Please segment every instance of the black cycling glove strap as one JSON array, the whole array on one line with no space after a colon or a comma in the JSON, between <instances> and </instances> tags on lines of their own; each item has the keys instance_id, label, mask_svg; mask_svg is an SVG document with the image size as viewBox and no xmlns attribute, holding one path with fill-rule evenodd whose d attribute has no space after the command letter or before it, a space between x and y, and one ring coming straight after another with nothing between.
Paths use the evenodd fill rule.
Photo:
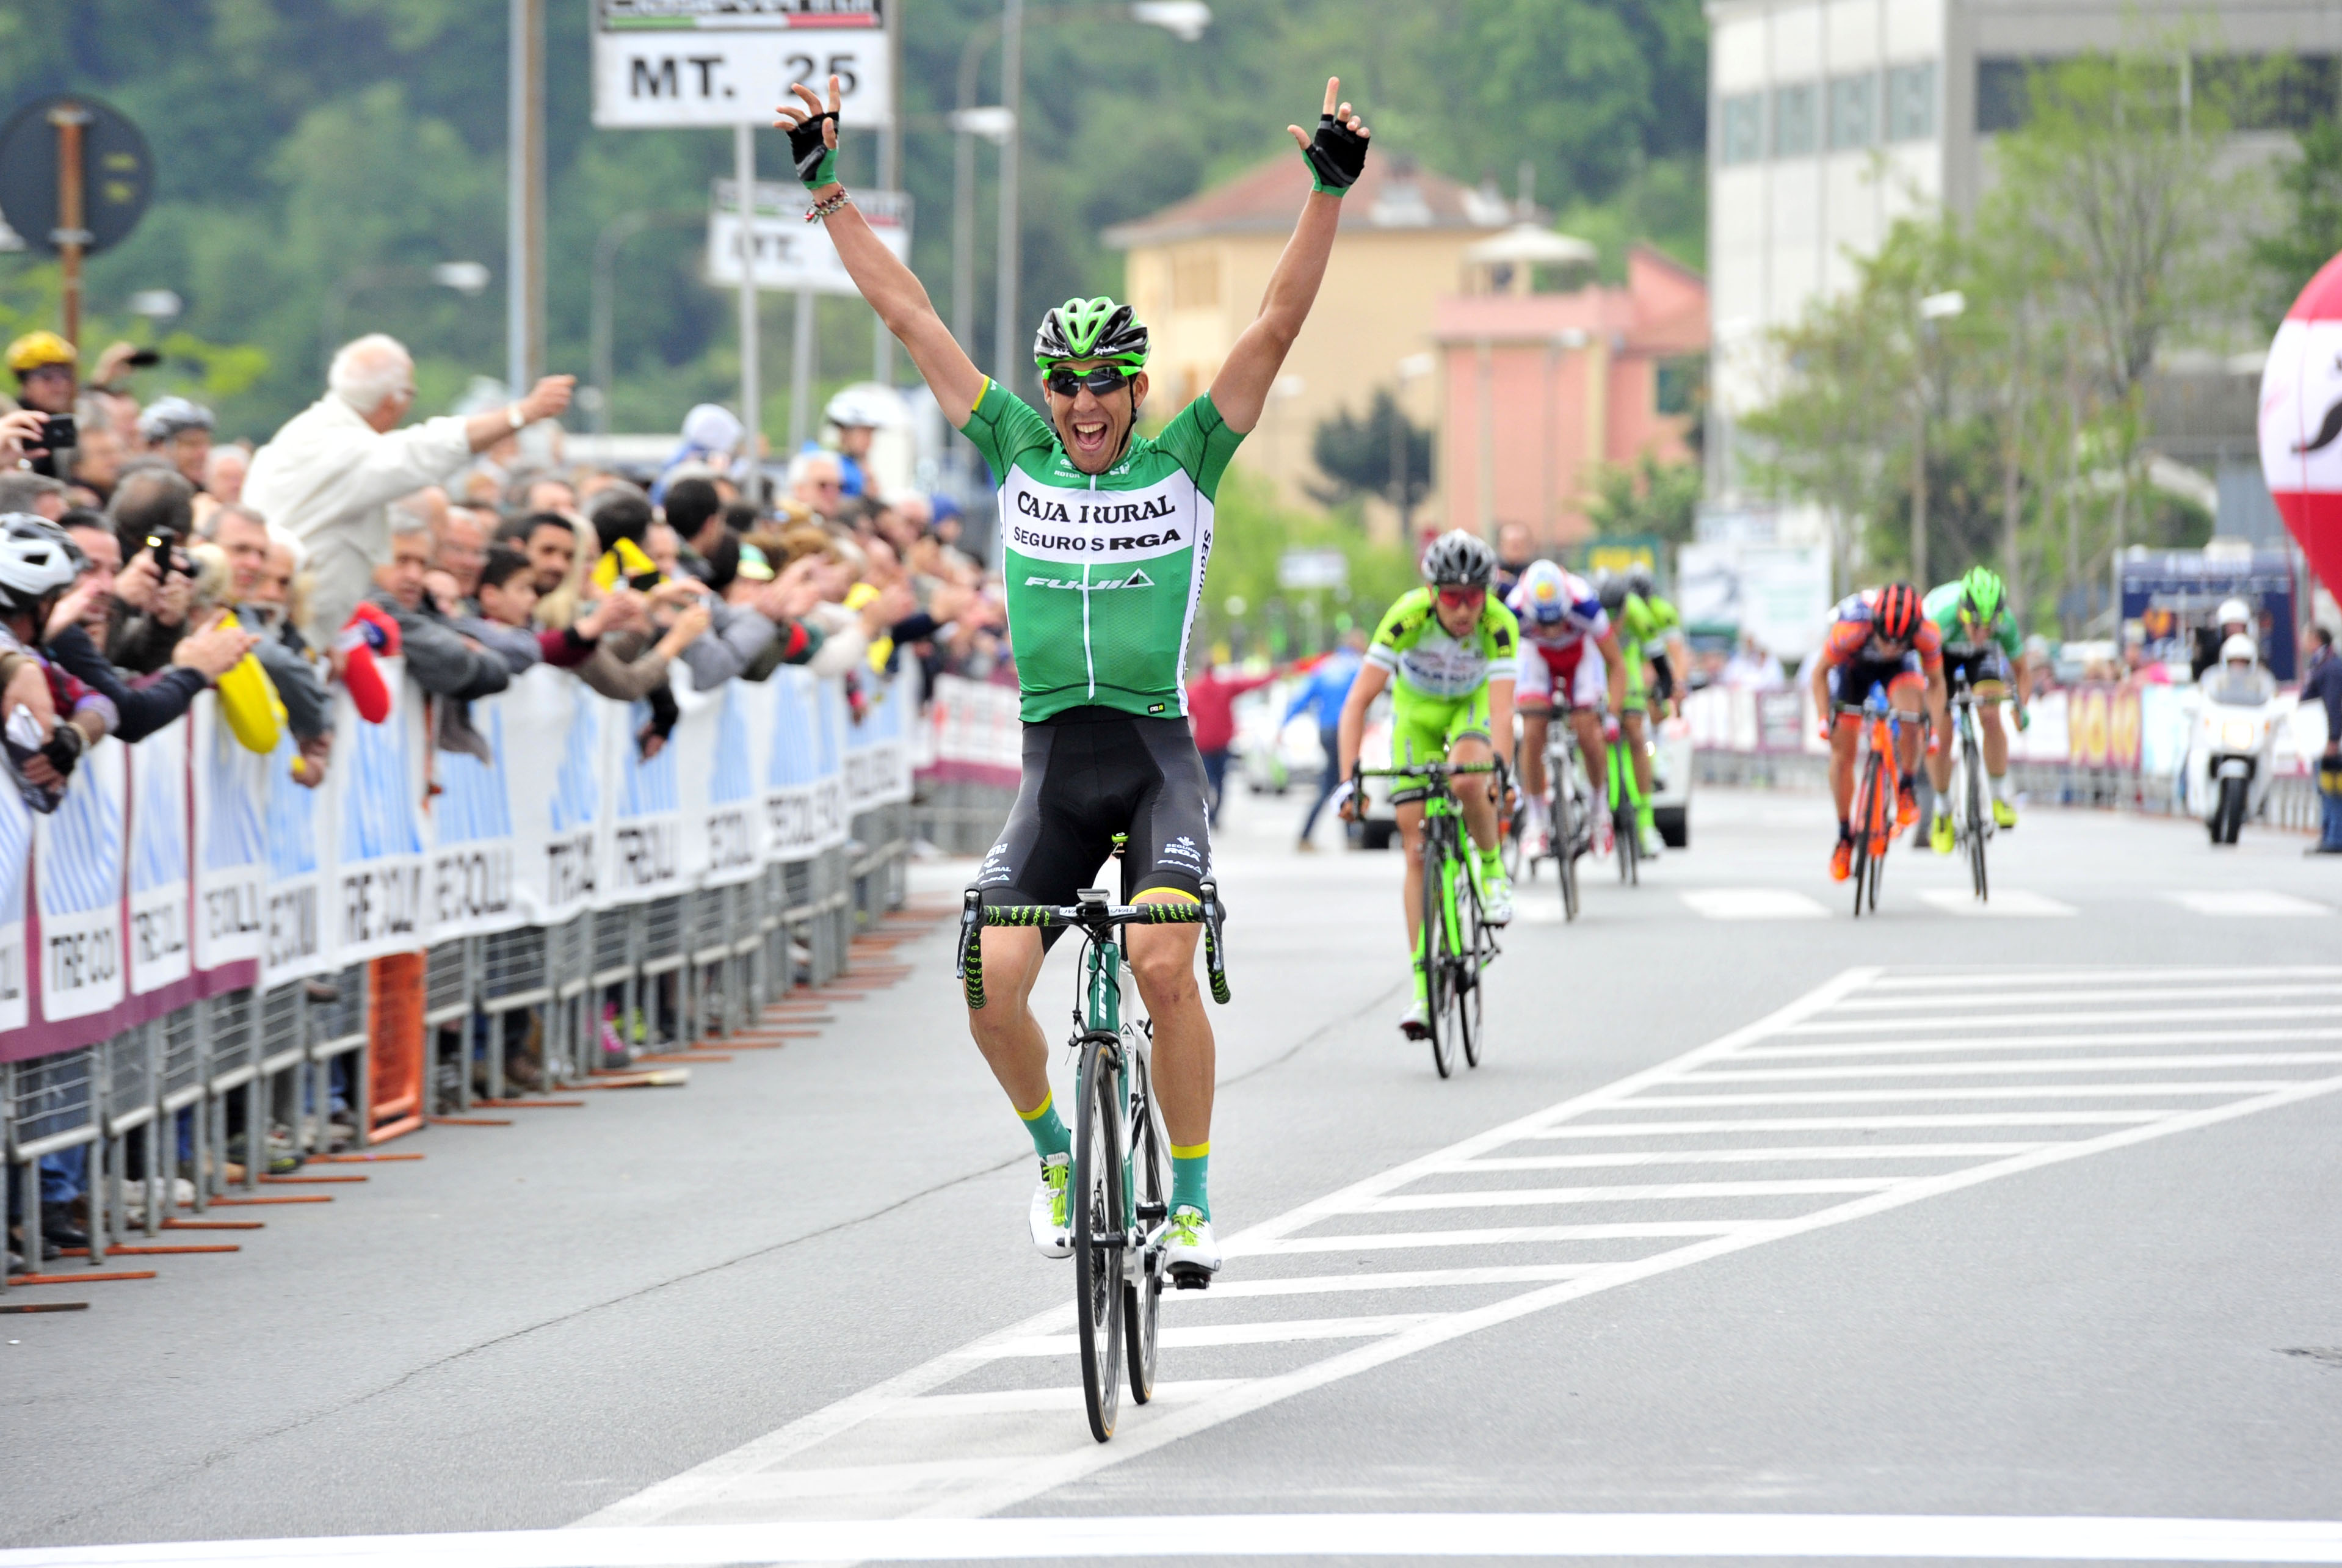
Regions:
<instances>
[{"instance_id":1,"label":"black cycling glove strap","mask_svg":"<svg viewBox=\"0 0 2342 1568\"><path fill-rule=\"evenodd\" d=\"M55 726L50 739L41 749L41 754L45 757L61 778L70 777L85 748L86 739L83 731L71 723L60 722Z\"/></svg>"},{"instance_id":2,"label":"black cycling glove strap","mask_svg":"<svg viewBox=\"0 0 2342 1568\"><path fill-rule=\"evenodd\" d=\"M798 176L808 190L817 190L836 181L836 151L825 144L824 126L839 123L837 115L826 112L791 128L788 133L792 160Z\"/></svg>"},{"instance_id":3,"label":"black cycling glove strap","mask_svg":"<svg viewBox=\"0 0 2342 1568\"><path fill-rule=\"evenodd\" d=\"M1304 155L1313 175L1313 190L1340 196L1360 177L1366 160L1368 139L1352 131L1330 113L1320 116L1315 137Z\"/></svg>"}]
</instances>

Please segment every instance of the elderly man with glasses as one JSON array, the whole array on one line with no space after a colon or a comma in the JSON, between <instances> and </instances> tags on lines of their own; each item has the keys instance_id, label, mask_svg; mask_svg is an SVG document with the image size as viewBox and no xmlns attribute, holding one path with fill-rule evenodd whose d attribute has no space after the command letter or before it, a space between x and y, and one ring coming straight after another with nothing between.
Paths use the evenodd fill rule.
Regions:
<instances>
[{"instance_id":1,"label":"elderly man with glasses","mask_svg":"<svg viewBox=\"0 0 2342 1568\"><path fill-rule=\"evenodd\" d=\"M289 421L253 457L242 498L304 546L314 579L305 631L314 645L330 647L335 632L373 586L374 569L391 561L389 502L446 479L473 457L537 420L557 417L569 404L574 377L546 377L519 402L467 417L440 417L402 427L415 397L412 357L395 339L378 334L357 338L334 356L325 396Z\"/></svg>"}]
</instances>

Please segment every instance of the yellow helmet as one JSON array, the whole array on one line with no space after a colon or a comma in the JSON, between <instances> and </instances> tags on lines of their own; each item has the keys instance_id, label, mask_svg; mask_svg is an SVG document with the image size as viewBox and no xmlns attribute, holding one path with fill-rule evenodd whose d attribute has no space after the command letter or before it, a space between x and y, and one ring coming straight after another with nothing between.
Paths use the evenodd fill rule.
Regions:
<instances>
[{"instance_id":1,"label":"yellow helmet","mask_svg":"<svg viewBox=\"0 0 2342 1568\"><path fill-rule=\"evenodd\" d=\"M56 334L44 329L24 335L10 344L6 351L7 369L21 376L47 366L76 366L78 357L75 347Z\"/></svg>"}]
</instances>

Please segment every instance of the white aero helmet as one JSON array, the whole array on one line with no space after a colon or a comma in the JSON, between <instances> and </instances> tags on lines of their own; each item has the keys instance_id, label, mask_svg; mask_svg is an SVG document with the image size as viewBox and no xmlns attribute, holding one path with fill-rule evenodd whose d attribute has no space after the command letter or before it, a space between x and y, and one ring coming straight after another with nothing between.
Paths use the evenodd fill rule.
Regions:
<instances>
[{"instance_id":1,"label":"white aero helmet","mask_svg":"<svg viewBox=\"0 0 2342 1568\"><path fill-rule=\"evenodd\" d=\"M0 608L9 611L35 611L47 597L70 587L88 563L86 557L60 526L31 513L0 514Z\"/></svg>"},{"instance_id":2,"label":"white aero helmet","mask_svg":"<svg viewBox=\"0 0 2342 1568\"><path fill-rule=\"evenodd\" d=\"M824 409L824 419L841 428L861 427L891 428L904 422L904 411L900 397L882 386L859 384L843 388L831 398Z\"/></svg>"},{"instance_id":3,"label":"white aero helmet","mask_svg":"<svg viewBox=\"0 0 2342 1568\"><path fill-rule=\"evenodd\" d=\"M2221 603L2217 612L2216 624L2222 626L2232 624L2251 624L2254 618L2250 608L2242 598L2230 598Z\"/></svg>"},{"instance_id":4,"label":"white aero helmet","mask_svg":"<svg viewBox=\"0 0 2342 1568\"><path fill-rule=\"evenodd\" d=\"M2240 661L2250 663L2257 663L2257 648L2254 638L2237 633L2227 638L2221 646L2220 658L2224 663Z\"/></svg>"}]
</instances>

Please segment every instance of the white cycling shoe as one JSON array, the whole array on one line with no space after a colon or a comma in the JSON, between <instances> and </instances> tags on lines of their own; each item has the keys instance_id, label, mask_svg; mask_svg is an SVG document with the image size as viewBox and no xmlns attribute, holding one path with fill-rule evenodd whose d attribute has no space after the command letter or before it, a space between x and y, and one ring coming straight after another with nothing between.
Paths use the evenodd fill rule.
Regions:
<instances>
[{"instance_id":1,"label":"white cycling shoe","mask_svg":"<svg viewBox=\"0 0 2342 1568\"><path fill-rule=\"evenodd\" d=\"M1665 849L1665 841L1655 824L1637 829L1638 846L1641 857L1646 859L1656 860L1661 857Z\"/></svg>"},{"instance_id":2,"label":"white cycling shoe","mask_svg":"<svg viewBox=\"0 0 2342 1568\"><path fill-rule=\"evenodd\" d=\"M1486 924L1496 927L1507 926L1514 917L1514 899L1508 880L1503 880L1486 890L1483 905L1483 916Z\"/></svg>"},{"instance_id":3,"label":"white cycling shoe","mask_svg":"<svg viewBox=\"0 0 2342 1568\"><path fill-rule=\"evenodd\" d=\"M1222 1260L1209 1219L1191 1206L1182 1206L1171 1211L1166 1231L1165 1271L1177 1289L1206 1289L1221 1266Z\"/></svg>"},{"instance_id":4,"label":"white cycling shoe","mask_svg":"<svg viewBox=\"0 0 2342 1568\"><path fill-rule=\"evenodd\" d=\"M1028 1222L1033 1244L1045 1258L1060 1259L1070 1257L1073 1250L1069 1215L1068 1190L1071 1164L1070 1153L1047 1157L1041 1161L1041 1177L1034 1190L1028 1208Z\"/></svg>"},{"instance_id":5,"label":"white cycling shoe","mask_svg":"<svg viewBox=\"0 0 2342 1568\"><path fill-rule=\"evenodd\" d=\"M1427 1008L1424 1000L1418 998L1411 1003L1399 1020L1399 1029L1407 1039L1419 1040L1428 1038Z\"/></svg>"}]
</instances>

